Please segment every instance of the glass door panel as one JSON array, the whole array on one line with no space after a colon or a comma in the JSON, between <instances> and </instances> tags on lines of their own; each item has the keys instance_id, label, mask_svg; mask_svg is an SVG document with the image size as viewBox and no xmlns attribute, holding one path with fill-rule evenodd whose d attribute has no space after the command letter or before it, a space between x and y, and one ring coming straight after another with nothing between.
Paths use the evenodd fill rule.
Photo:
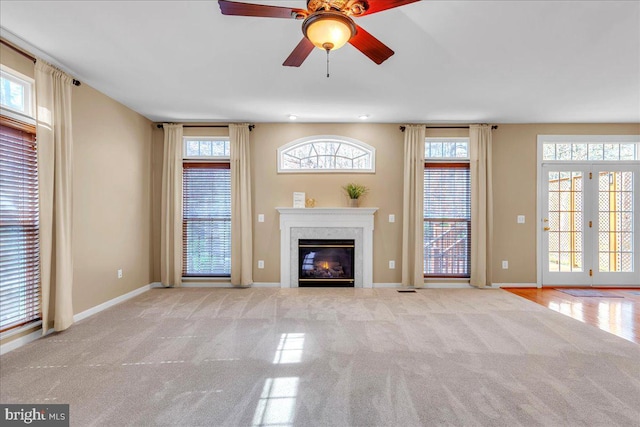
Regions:
<instances>
[{"instance_id":1,"label":"glass door panel","mask_svg":"<svg viewBox=\"0 0 640 427\"><path fill-rule=\"evenodd\" d=\"M593 176L597 178L597 216L597 244L593 283L599 285L640 285L640 261L639 240L638 219L635 214L639 208L638 198L635 192L640 186L639 182L640 178L639 167L634 165L624 166L605 165L593 167Z\"/></svg>"},{"instance_id":2,"label":"glass door panel","mask_svg":"<svg viewBox=\"0 0 640 427\"><path fill-rule=\"evenodd\" d=\"M588 257L585 259L585 251L588 247L585 237L585 206L588 206L585 194L585 179L589 179L587 169L574 165L543 165L545 192L546 196L543 196L544 209L543 258L543 285L572 285L585 284L589 279Z\"/></svg>"}]
</instances>

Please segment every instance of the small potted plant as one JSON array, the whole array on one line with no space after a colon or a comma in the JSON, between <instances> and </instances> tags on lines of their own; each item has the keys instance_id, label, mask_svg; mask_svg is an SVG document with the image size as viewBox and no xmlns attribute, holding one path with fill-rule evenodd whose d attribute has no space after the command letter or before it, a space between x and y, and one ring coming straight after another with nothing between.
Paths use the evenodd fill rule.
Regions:
<instances>
[{"instance_id":1,"label":"small potted plant","mask_svg":"<svg viewBox=\"0 0 640 427\"><path fill-rule=\"evenodd\" d=\"M359 198L365 195L369 190L366 186L360 184L350 183L342 187L349 197L350 201L349 207L358 207L359 202Z\"/></svg>"}]
</instances>

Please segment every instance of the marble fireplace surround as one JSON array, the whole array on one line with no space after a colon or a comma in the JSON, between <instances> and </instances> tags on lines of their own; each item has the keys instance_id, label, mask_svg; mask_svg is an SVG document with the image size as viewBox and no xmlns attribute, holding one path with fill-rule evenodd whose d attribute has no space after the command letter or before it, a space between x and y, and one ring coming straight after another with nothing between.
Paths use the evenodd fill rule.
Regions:
<instances>
[{"instance_id":1,"label":"marble fireplace surround","mask_svg":"<svg viewBox=\"0 0 640 427\"><path fill-rule=\"evenodd\" d=\"M281 251L280 258L280 282L282 288L298 287L298 240L303 239L353 239L355 243L354 260L354 287L373 288L373 242L374 214L379 208L291 208L277 207L280 214Z\"/></svg>"}]
</instances>

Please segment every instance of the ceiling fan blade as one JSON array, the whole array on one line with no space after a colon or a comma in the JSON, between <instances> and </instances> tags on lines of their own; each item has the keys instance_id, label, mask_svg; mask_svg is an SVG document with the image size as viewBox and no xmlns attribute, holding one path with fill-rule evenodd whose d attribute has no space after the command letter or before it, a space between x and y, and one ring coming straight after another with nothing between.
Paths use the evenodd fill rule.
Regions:
<instances>
[{"instance_id":1,"label":"ceiling fan blade","mask_svg":"<svg viewBox=\"0 0 640 427\"><path fill-rule=\"evenodd\" d=\"M284 66L299 67L305 60L309 55L315 46L305 37L304 37L288 57L283 64Z\"/></svg>"},{"instance_id":2,"label":"ceiling fan blade","mask_svg":"<svg viewBox=\"0 0 640 427\"><path fill-rule=\"evenodd\" d=\"M299 16L307 16L307 11L303 9L299 9L275 6L234 2L235 1L219 0L218 1L221 11L223 15L249 16L258 17L287 18L294 19Z\"/></svg>"},{"instance_id":3,"label":"ceiling fan blade","mask_svg":"<svg viewBox=\"0 0 640 427\"><path fill-rule=\"evenodd\" d=\"M361 16L369 15L375 13L394 8L406 5L412 3L420 1L421 0L368 0L368 8Z\"/></svg>"},{"instance_id":4,"label":"ceiling fan blade","mask_svg":"<svg viewBox=\"0 0 640 427\"><path fill-rule=\"evenodd\" d=\"M357 32L355 36L352 37L349 43L355 47L377 64L379 65L385 61L394 54L394 51L392 50L358 25L356 25Z\"/></svg>"}]
</instances>

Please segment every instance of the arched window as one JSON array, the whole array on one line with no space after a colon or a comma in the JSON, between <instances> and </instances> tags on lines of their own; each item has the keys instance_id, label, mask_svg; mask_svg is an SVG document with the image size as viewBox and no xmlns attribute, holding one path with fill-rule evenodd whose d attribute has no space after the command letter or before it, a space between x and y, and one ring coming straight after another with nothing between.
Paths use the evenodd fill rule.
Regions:
<instances>
[{"instance_id":1,"label":"arched window","mask_svg":"<svg viewBox=\"0 0 640 427\"><path fill-rule=\"evenodd\" d=\"M320 135L298 139L278 148L278 173L333 172L346 172L369 173L375 172L375 149L369 145L355 139L332 135Z\"/></svg>"}]
</instances>

